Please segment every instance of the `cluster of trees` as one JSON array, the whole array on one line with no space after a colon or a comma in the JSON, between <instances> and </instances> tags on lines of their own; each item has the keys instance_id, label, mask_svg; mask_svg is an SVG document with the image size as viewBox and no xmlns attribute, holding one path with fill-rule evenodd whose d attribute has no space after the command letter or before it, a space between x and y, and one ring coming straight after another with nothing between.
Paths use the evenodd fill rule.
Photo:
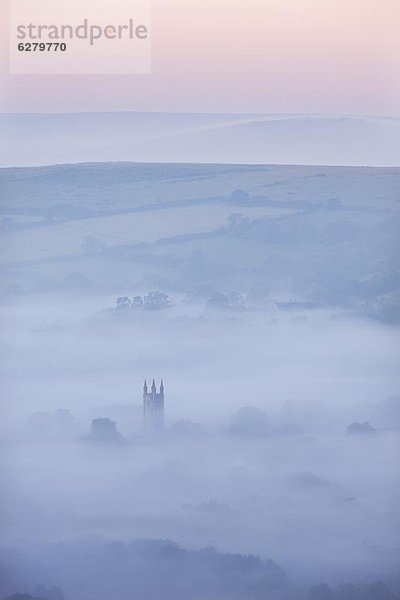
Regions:
<instances>
[{"instance_id":1,"label":"cluster of trees","mask_svg":"<svg viewBox=\"0 0 400 600\"><path fill-rule=\"evenodd\" d=\"M357 422L353 422L347 427L346 432L349 435L369 434L373 434L376 433L376 429L368 422L363 422L361 423Z\"/></svg>"},{"instance_id":2,"label":"cluster of trees","mask_svg":"<svg viewBox=\"0 0 400 600\"><path fill-rule=\"evenodd\" d=\"M238 582L242 577L238 574L230 573L231 569L239 568L244 572L248 569L249 585L252 577L261 577L262 584L266 584L264 578L269 576L271 580L265 589L274 589L273 596L269 594L261 597L268 598L283 598L280 589L284 583L284 574L277 565L270 560L263 564L257 557L238 555L220 554L212 549L206 549L197 554L202 554L206 564L210 561L210 565L221 570L227 569L227 575L231 574L234 581ZM370 583L354 584L350 583L342 584L334 588L325 583L313 586L303 600L395 600L399 596L393 594L383 582L377 581ZM33 595L24 593L17 593L2 599L4 600L65 600L65 596L60 588L53 586L47 589L40 585L35 588ZM168 562L173 562L180 557L184 557L185 551L176 544L168 541L164 543L156 541L154 542L141 542L148 545L147 552L158 554ZM249 588L253 588L254 595L248 596L248 598L259 598L258 587L255 581ZM237 594L232 587L233 598L241 598L241 593ZM222 590L232 588L222 584ZM123 548L118 543L118 550L123 552ZM288 592L290 599L294 597L291 592ZM226 598L223 590L221 598ZM224 510L230 507L220 506ZM46 593L46 596L36 595ZM211 576L215 579L215 573Z\"/></svg>"},{"instance_id":3,"label":"cluster of trees","mask_svg":"<svg viewBox=\"0 0 400 600\"><path fill-rule=\"evenodd\" d=\"M228 293L217 292L208 297L205 307L209 309L224 310L230 309L241 310L252 308L261 308L270 304L270 294L268 289L263 286L255 286L246 294L242 294L238 292L226 292ZM137 295L132 298L125 296L118 297L116 301L116 309L121 310L133 309L138 310L144 309L151 310L158 310L168 308L171 304L170 298L166 293L159 291L150 291L147 295L141 296Z\"/></svg>"},{"instance_id":4,"label":"cluster of trees","mask_svg":"<svg viewBox=\"0 0 400 600\"><path fill-rule=\"evenodd\" d=\"M31 415L28 420L25 427L25 433L27 437L33 441L38 442L77 440L79 439L79 427L72 414L67 409L59 409L54 413L40 412L36 412ZM108 443L113 442L121 443L125 440L118 430L116 422L108 418L96 418L92 420L89 434L82 438L87 441Z\"/></svg>"},{"instance_id":5,"label":"cluster of trees","mask_svg":"<svg viewBox=\"0 0 400 600\"><path fill-rule=\"evenodd\" d=\"M108 418L96 418L92 420L90 432L86 439L89 441L104 443L123 443L124 439L118 430L116 422Z\"/></svg>"},{"instance_id":6,"label":"cluster of trees","mask_svg":"<svg viewBox=\"0 0 400 600\"><path fill-rule=\"evenodd\" d=\"M281 567L271 560L263 561L259 557L251 555L221 553L214 549L188 550L169 540L137 540L130 543L91 541L74 541L40 548L39 555L26 556L27 563L13 564L13 573L20 572L20 580L24 582L28 563L30 572L40 577L44 571L49 572L56 569L60 582L67 582L69 599L86 597L95 598L148 598L152 600L171 598L178 600L197 600L201 598L217 598L221 600L264 600L285 589L288 580ZM33 600L28 597L17 597L8 600ZM54 600L44 596L42 600Z\"/></svg>"},{"instance_id":7,"label":"cluster of trees","mask_svg":"<svg viewBox=\"0 0 400 600\"><path fill-rule=\"evenodd\" d=\"M172 424L170 428L171 433L176 436L187 437L192 439L195 438L203 437L207 434L200 424L186 420L179 420Z\"/></svg>"},{"instance_id":8,"label":"cluster of trees","mask_svg":"<svg viewBox=\"0 0 400 600\"><path fill-rule=\"evenodd\" d=\"M267 436L272 432L267 422L265 413L261 410L254 407L249 406L242 408L234 414L231 420L231 424L228 431L232 435L233 435L245 438L258 438Z\"/></svg>"},{"instance_id":9,"label":"cluster of trees","mask_svg":"<svg viewBox=\"0 0 400 600\"><path fill-rule=\"evenodd\" d=\"M3 600L50 600L50 598L45 598L42 596L32 596L29 594L14 594L11 596L7 596L7 598L3 598Z\"/></svg>"},{"instance_id":10,"label":"cluster of trees","mask_svg":"<svg viewBox=\"0 0 400 600\"><path fill-rule=\"evenodd\" d=\"M366 305L365 315L387 324L400 324L400 290L398 289L391 293L378 296L371 305Z\"/></svg>"},{"instance_id":11,"label":"cluster of trees","mask_svg":"<svg viewBox=\"0 0 400 600\"><path fill-rule=\"evenodd\" d=\"M158 291L152 291L144 296L136 296L131 299L129 297L125 296L117 298L116 304L118 310L137 309L158 310L167 308L170 304L170 299L166 293Z\"/></svg>"},{"instance_id":12,"label":"cluster of trees","mask_svg":"<svg viewBox=\"0 0 400 600\"><path fill-rule=\"evenodd\" d=\"M261 308L266 305L269 305L270 298L269 297L269 290L264 286L256 286L244 295L237 292L221 293L216 293L211 296L210 297L207 302L207 308L218 309L238 309Z\"/></svg>"},{"instance_id":13,"label":"cluster of trees","mask_svg":"<svg viewBox=\"0 0 400 600\"><path fill-rule=\"evenodd\" d=\"M41 585L37 585L33 590L32 594L22 593L17 593L7 597L2 600L66 600L63 592L58 586L54 586L48 587Z\"/></svg>"},{"instance_id":14,"label":"cluster of trees","mask_svg":"<svg viewBox=\"0 0 400 600\"><path fill-rule=\"evenodd\" d=\"M314 405L308 406L299 406L296 412L296 406L291 403L287 403L282 407L281 414L275 414L274 418L282 422L282 418L288 422L276 427L270 425L267 420L267 416L263 410L252 406L247 406L243 407L233 414L230 425L228 428L228 434L238 437L251 439L267 437L273 434L295 435L301 433L308 423L312 425L312 410L317 418L321 417L324 421L323 406ZM376 434L378 430L368 422L352 422L346 428L346 434L350 436L368 436ZM400 399L392 398L390 408L398 409L400 403ZM329 418L329 412L324 416ZM396 427L395 420L393 418L394 426ZM301 426L297 423L301 422Z\"/></svg>"},{"instance_id":15,"label":"cluster of trees","mask_svg":"<svg viewBox=\"0 0 400 600\"><path fill-rule=\"evenodd\" d=\"M395 600L398 596L393 595L385 584L379 581L366 584L355 584L349 583L340 585L334 589L324 583L312 587L309 592L309 600Z\"/></svg>"},{"instance_id":16,"label":"cluster of trees","mask_svg":"<svg viewBox=\"0 0 400 600\"><path fill-rule=\"evenodd\" d=\"M281 219L271 219L267 216L252 220L248 217L240 213L235 213L230 216L228 221L227 232L231 237L246 239L252 239L266 243L273 244L281 244L289 247L306 243L318 241L319 234L317 229L309 224L306 219L293 218Z\"/></svg>"},{"instance_id":17,"label":"cluster of trees","mask_svg":"<svg viewBox=\"0 0 400 600\"><path fill-rule=\"evenodd\" d=\"M324 215L319 208L276 219L266 217L252 219L240 213L231 214L225 233L231 238L260 243L269 249L259 252L265 258L259 267L272 289L289 284L291 292L297 296L316 303L352 307L356 312L389 324L400 323L400 278L398 266L394 258L400 229L400 219L389 219L375 226L373 231L365 221L356 222L349 214L348 219L337 219L335 211L331 215ZM339 208L340 202L336 199L332 199L325 205L328 210Z\"/></svg>"},{"instance_id":18,"label":"cluster of trees","mask_svg":"<svg viewBox=\"0 0 400 600\"><path fill-rule=\"evenodd\" d=\"M29 418L25 426L25 433L28 438L35 441L68 440L76 439L79 433L79 429L78 425L70 411L65 409L59 409L52 413L39 411L32 414Z\"/></svg>"}]
</instances>

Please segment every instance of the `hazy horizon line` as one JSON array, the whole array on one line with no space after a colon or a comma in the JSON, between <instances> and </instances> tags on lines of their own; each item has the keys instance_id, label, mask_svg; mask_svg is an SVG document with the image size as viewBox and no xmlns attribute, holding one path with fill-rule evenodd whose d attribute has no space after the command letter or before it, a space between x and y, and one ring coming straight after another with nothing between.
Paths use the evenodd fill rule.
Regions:
<instances>
[{"instance_id":1,"label":"hazy horizon line","mask_svg":"<svg viewBox=\"0 0 400 600\"><path fill-rule=\"evenodd\" d=\"M176 166L193 166L197 165L215 167L252 167L256 168L261 167L281 167L285 168L289 167L298 168L351 169L368 169L381 170L398 169L399 165L380 166L362 165L328 164L276 163L268 163L212 162L207 162L197 161L193 162L161 161L142 161L118 160L112 161L96 161L66 162L20 166L0 166L0 171L11 170L33 169L82 166L99 165L146 165L157 166L161 165Z\"/></svg>"}]
</instances>

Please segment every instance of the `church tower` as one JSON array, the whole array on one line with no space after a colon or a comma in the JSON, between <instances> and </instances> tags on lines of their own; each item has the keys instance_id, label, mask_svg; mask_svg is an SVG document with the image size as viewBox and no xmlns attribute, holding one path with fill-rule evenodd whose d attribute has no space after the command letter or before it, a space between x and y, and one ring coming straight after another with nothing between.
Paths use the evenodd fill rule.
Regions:
<instances>
[{"instance_id":1,"label":"church tower","mask_svg":"<svg viewBox=\"0 0 400 600\"><path fill-rule=\"evenodd\" d=\"M164 387L162 379L159 392L157 393L155 381L154 379L149 393L146 380L144 381L143 394L143 418L144 430L147 432L161 431L164 427Z\"/></svg>"}]
</instances>

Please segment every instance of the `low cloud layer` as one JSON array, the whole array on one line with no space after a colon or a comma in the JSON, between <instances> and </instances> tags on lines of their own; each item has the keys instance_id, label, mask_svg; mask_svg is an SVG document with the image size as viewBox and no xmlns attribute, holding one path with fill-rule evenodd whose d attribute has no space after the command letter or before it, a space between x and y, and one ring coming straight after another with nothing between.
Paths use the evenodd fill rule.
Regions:
<instances>
[{"instance_id":1,"label":"low cloud layer","mask_svg":"<svg viewBox=\"0 0 400 600\"><path fill-rule=\"evenodd\" d=\"M3 213L4 252L1 256L2 368L1 471L2 493L0 565L0 598L19 593L48 600L99 600L132 598L189 598L383 600L396 597L399 553L396 460L399 452L400 408L398 364L398 212L395 169L331 169L283 167L88 165L50 169L0 172L9 194ZM143 435L142 390L144 378L165 384L165 428L161 435Z\"/></svg>"}]
</instances>

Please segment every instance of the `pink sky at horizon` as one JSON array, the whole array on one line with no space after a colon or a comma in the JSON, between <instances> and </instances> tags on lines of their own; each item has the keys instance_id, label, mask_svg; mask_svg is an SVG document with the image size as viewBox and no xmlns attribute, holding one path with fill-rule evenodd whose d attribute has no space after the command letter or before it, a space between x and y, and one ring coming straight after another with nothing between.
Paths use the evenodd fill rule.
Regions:
<instances>
[{"instance_id":1,"label":"pink sky at horizon","mask_svg":"<svg viewBox=\"0 0 400 600\"><path fill-rule=\"evenodd\" d=\"M7 0L0 0L2 23L0 27L0 112L161 111L172 112L362 114L400 117L400 38L398 31L400 20L400 0L225 0L153 0L151 33L153 50L153 66L151 75L10 75L8 71L8 25Z\"/></svg>"}]
</instances>

